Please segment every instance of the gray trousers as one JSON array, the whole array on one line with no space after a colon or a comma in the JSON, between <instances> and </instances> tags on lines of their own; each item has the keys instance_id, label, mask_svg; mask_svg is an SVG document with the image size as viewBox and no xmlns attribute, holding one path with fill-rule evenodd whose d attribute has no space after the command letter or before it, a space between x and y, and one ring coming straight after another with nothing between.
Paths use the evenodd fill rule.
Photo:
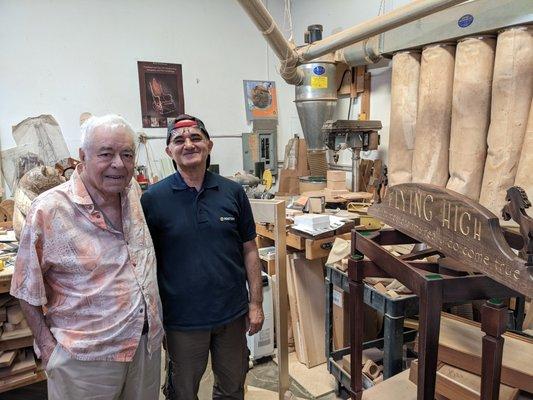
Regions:
<instances>
[{"instance_id":1,"label":"gray trousers","mask_svg":"<svg viewBox=\"0 0 533 400\"><path fill-rule=\"evenodd\" d=\"M201 379L206 369L210 351L212 367L214 376L213 399L219 400L244 400L244 385L248 367L248 359L249 353L246 341L246 324L245 315L228 324L211 330L193 331L166 331L167 349L170 360L169 376L172 390L167 391L167 398L174 400L198 400L197 395Z\"/></svg>"},{"instance_id":2,"label":"gray trousers","mask_svg":"<svg viewBox=\"0 0 533 400\"><path fill-rule=\"evenodd\" d=\"M159 398L160 386L161 352L159 347L150 357L146 349L147 335L142 335L136 352L133 361L129 362L101 361L81 361L75 359L58 344L54 350L46 367L48 394L48 400L155 400Z\"/></svg>"}]
</instances>

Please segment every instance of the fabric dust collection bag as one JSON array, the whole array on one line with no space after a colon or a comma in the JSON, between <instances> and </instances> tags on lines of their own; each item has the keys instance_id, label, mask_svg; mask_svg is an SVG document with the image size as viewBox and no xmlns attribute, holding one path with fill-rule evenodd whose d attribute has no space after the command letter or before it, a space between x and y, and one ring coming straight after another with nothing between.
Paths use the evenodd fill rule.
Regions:
<instances>
[{"instance_id":1,"label":"fabric dust collection bag","mask_svg":"<svg viewBox=\"0 0 533 400\"><path fill-rule=\"evenodd\" d=\"M421 55L419 51L405 51L394 54L392 61L391 96L391 111L389 135L388 164L389 172L389 185L412 182L412 166L418 103L418 96L420 73L420 63Z\"/></svg>"},{"instance_id":2,"label":"fabric dust collection bag","mask_svg":"<svg viewBox=\"0 0 533 400\"><path fill-rule=\"evenodd\" d=\"M456 51L453 87L451 130L450 135L449 166L449 178L446 188L462 194L475 201L479 201L486 155L487 137L490 121L491 95L496 43L495 37L489 36L464 38L458 42Z\"/></svg>"},{"instance_id":3,"label":"fabric dust collection bag","mask_svg":"<svg viewBox=\"0 0 533 400\"><path fill-rule=\"evenodd\" d=\"M502 31L498 36L494 67L491 110L491 120L487 140L488 147L480 198L480 203L500 218L501 210L505 203L506 190L514 184L526 128L533 90L533 29L529 27L513 27Z\"/></svg>"},{"instance_id":4,"label":"fabric dust collection bag","mask_svg":"<svg viewBox=\"0 0 533 400\"><path fill-rule=\"evenodd\" d=\"M532 99L526 131L524 138L520 158L518 165L517 172L514 184L524 189L530 201L533 201L533 101Z\"/></svg>"},{"instance_id":5,"label":"fabric dust collection bag","mask_svg":"<svg viewBox=\"0 0 533 400\"><path fill-rule=\"evenodd\" d=\"M413 156L412 182L433 184L442 187L446 186L448 179L448 168L453 82L455 58L455 44L444 43L426 46L422 52L419 88L418 107L415 138L415 148Z\"/></svg>"}]
</instances>

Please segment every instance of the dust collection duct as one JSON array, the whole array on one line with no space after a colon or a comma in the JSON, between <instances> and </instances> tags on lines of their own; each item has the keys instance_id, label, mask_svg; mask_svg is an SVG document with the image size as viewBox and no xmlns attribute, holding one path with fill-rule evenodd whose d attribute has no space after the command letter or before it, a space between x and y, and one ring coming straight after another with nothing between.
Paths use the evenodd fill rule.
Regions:
<instances>
[{"instance_id":1,"label":"dust collection duct","mask_svg":"<svg viewBox=\"0 0 533 400\"><path fill-rule=\"evenodd\" d=\"M295 102L308 150L308 160L312 176L325 176L327 168L326 147L323 140L322 127L325 121L332 118L337 102L336 61L334 51L351 44L355 43L448 7L460 3L465 0L417 0L388 14L370 20L322 40L322 27L318 25L310 25L306 34L306 45L298 49L285 39L268 11L260 0L237 0L263 34L270 46L281 61L280 73L287 83L295 84ZM353 53L358 57L362 54L355 48ZM377 54L372 60L377 60Z\"/></svg>"},{"instance_id":2,"label":"dust collection duct","mask_svg":"<svg viewBox=\"0 0 533 400\"><path fill-rule=\"evenodd\" d=\"M308 159L311 176L325 176L327 169L327 158L326 153L327 149L323 140L322 127L325 121L332 119L337 102L336 64L331 56L325 56L320 59L300 65L298 70L302 77L302 82L295 87L295 103L308 150ZM306 42L310 44L322 38L322 25L310 25L305 35Z\"/></svg>"},{"instance_id":3,"label":"dust collection duct","mask_svg":"<svg viewBox=\"0 0 533 400\"><path fill-rule=\"evenodd\" d=\"M261 0L237 0L263 35L281 63L280 74L287 83L296 85L295 101L309 153L309 161L318 165L310 165L312 175L322 175L321 170L325 170L326 160L326 152L321 129L324 122L332 117L337 101L336 67L341 63L350 66L373 64L381 60L383 56L391 57L396 51L422 47L426 44L453 40L482 32L494 31L507 26L529 23L533 20L531 9L531 0L425 0L415 0L386 14L374 18L322 39L322 32L319 25L313 25L308 28L306 44L298 48L294 44L286 40Z\"/></svg>"}]
</instances>

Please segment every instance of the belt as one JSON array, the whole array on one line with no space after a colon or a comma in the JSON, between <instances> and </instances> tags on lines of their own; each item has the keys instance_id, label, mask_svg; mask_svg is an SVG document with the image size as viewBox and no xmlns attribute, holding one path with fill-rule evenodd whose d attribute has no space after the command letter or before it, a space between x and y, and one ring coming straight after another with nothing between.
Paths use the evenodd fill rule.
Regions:
<instances>
[{"instance_id":1,"label":"belt","mask_svg":"<svg viewBox=\"0 0 533 400\"><path fill-rule=\"evenodd\" d=\"M146 320L145 318L143 327L142 331L142 335L144 335L148 333L149 329L149 325L147 319Z\"/></svg>"}]
</instances>

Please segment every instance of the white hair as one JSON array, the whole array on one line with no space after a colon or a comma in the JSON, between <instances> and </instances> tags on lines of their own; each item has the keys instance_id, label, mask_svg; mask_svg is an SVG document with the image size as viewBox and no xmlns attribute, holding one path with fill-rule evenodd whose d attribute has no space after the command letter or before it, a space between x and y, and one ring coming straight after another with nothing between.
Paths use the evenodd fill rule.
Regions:
<instances>
[{"instance_id":1,"label":"white hair","mask_svg":"<svg viewBox=\"0 0 533 400\"><path fill-rule=\"evenodd\" d=\"M81 149L86 152L92 140L94 133L98 128L102 128L107 133L111 135L115 133L119 129L125 130L131 137L133 143L135 143L135 132L129 123L121 116L114 114L110 114L100 117L92 116L85 121L81 126Z\"/></svg>"}]
</instances>

